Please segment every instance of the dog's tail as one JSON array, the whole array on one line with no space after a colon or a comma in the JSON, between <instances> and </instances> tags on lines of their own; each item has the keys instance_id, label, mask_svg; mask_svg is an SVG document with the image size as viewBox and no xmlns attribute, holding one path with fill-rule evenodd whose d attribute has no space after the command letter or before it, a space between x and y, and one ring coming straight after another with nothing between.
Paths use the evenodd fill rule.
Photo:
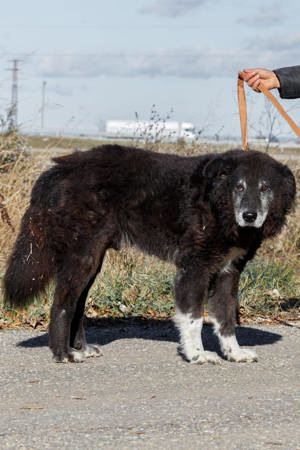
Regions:
<instances>
[{"instance_id":1,"label":"dog's tail","mask_svg":"<svg viewBox=\"0 0 300 450\"><path fill-rule=\"evenodd\" d=\"M36 211L34 207L30 206L23 217L20 231L13 250L8 262L8 266L4 278L4 304L19 308L28 304L39 294L44 291L48 283L54 274L54 259L49 248L49 241L45 234L45 228L42 222L42 216L40 212Z\"/></svg>"}]
</instances>

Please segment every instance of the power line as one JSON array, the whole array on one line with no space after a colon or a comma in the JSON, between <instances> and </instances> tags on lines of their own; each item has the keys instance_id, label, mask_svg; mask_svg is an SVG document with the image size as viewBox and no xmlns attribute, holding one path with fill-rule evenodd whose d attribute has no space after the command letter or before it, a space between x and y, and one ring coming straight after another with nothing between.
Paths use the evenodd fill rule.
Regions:
<instances>
[{"instance_id":1,"label":"power line","mask_svg":"<svg viewBox=\"0 0 300 450\"><path fill-rule=\"evenodd\" d=\"M123 29L135 31L145 30L160 29L167 29L175 31L179 29L193 29L222 28L232 28L232 25L222 24L209 25L201 24L178 24L174 25L166 24L154 24L142 25L120 24L84 25L76 24L72 25L66 24L48 24L40 25L30 24L32 25L24 24L0 24L0 27L6 29L22 29L26 30L43 29L51 29L55 30L60 29L64 30L81 29L93 29L97 30L106 29L119 30Z\"/></svg>"},{"instance_id":2,"label":"power line","mask_svg":"<svg viewBox=\"0 0 300 450\"><path fill-rule=\"evenodd\" d=\"M20 60L14 58L11 62L13 63L13 68L9 69L12 73L12 80L11 99L11 103L9 113L9 128L12 129L17 129L18 125L18 69L18 64Z\"/></svg>"},{"instance_id":3,"label":"power line","mask_svg":"<svg viewBox=\"0 0 300 450\"><path fill-rule=\"evenodd\" d=\"M46 86L47 82L45 81L43 81L42 86L42 95L41 112L41 130L42 134L44 130L44 126L45 110L45 102Z\"/></svg>"},{"instance_id":4,"label":"power line","mask_svg":"<svg viewBox=\"0 0 300 450\"><path fill-rule=\"evenodd\" d=\"M139 52L138 50L134 52L110 52L112 53L104 52L60 52L46 52L44 53L34 52L27 58L55 57L96 57L107 58L109 59L126 57L128 58L147 57L152 58L161 57L176 58L181 57L200 58L198 57L212 58L224 56L232 57L233 53L230 51L226 51L212 52L208 53L202 50L192 52L188 52L181 48L179 51L167 51L147 52L143 51ZM258 53L252 50L244 51L243 49L243 55L246 55L247 57L254 56ZM11 52L6 52L1 54L0 53L0 57L18 55L21 53Z\"/></svg>"}]
</instances>

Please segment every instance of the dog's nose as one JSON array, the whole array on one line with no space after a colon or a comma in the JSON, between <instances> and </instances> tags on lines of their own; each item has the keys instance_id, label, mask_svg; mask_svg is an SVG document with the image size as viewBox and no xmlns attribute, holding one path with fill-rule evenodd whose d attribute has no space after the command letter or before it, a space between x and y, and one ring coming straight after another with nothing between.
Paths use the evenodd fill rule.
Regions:
<instances>
[{"instance_id":1,"label":"dog's nose","mask_svg":"<svg viewBox=\"0 0 300 450\"><path fill-rule=\"evenodd\" d=\"M243 214L243 219L246 220L244 221L248 223L252 223L256 220L257 216L257 213L254 211L245 211Z\"/></svg>"}]
</instances>

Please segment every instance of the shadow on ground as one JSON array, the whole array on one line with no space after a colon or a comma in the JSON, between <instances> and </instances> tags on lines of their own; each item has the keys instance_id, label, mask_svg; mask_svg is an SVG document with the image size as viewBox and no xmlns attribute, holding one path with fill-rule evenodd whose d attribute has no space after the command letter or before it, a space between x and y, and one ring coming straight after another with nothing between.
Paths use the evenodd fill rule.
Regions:
<instances>
[{"instance_id":1,"label":"shadow on ground","mask_svg":"<svg viewBox=\"0 0 300 450\"><path fill-rule=\"evenodd\" d=\"M87 325L87 338L88 342L104 345L108 344L113 341L123 339L142 339L159 341L176 342L179 340L178 333L172 321L167 320L128 318L122 319L105 319L89 320ZM280 340L282 336L276 333L251 327L243 326L236 329L239 345L246 346L270 345ZM206 325L203 329L202 336L204 346L207 350L220 352L217 339L211 326ZM29 348L36 347L40 347L48 345L48 333L21 341L16 346Z\"/></svg>"}]
</instances>

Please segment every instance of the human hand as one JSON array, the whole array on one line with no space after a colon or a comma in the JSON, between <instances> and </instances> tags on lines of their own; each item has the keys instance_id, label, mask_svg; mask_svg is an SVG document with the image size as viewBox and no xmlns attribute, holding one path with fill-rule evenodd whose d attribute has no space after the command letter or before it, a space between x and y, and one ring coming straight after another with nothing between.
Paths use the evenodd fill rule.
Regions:
<instances>
[{"instance_id":1,"label":"human hand","mask_svg":"<svg viewBox=\"0 0 300 450\"><path fill-rule=\"evenodd\" d=\"M276 88L280 88L280 84L279 80L274 72L270 70L262 68L254 68L250 69L245 69L238 74L248 85L251 88L256 92L260 92L259 87L258 89L259 85L262 81L263 84L268 90Z\"/></svg>"}]
</instances>

